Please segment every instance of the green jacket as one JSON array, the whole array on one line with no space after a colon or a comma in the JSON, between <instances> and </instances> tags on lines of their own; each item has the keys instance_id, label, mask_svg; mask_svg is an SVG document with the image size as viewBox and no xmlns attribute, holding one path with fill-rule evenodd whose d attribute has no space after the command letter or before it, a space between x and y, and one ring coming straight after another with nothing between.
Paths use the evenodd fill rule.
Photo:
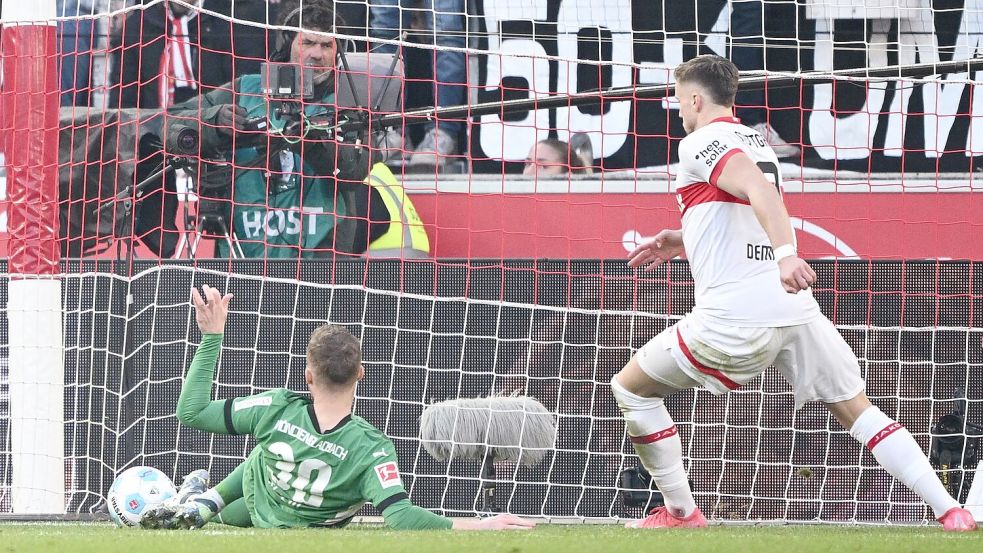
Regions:
<instances>
[{"instance_id":1,"label":"green jacket","mask_svg":"<svg viewBox=\"0 0 983 553\"><path fill-rule=\"evenodd\" d=\"M286 258L327 256L331 254L336 215L346 214L344 196L338 194L335 180L328 169L317 170L308 163L303 162L300 153L312 158L323 159L329 155L325 145L307 140L299 142L292 148L268 159L265 147L243 147L238 144L257 138L257 134L237 131L234 140L228 134L220 134L215 124L221 105L235 102L246 109L248 118L269 117L271 130L281 130L286 123L271 113L262 93L260 75L246 75L227 85L173 107L169 111L171 115L187 118L189 125L200 120L201 149L206 152L227 151L236 143L236 148L230 157L235 169L233 182L231 226L246 258ZM333 109L334 93L329 91L320 101L309 103L304 109L308 117L323 114ZM228 245L219 239L216 254L221 257L229 256Z\"/></svg>"}]
</instances>

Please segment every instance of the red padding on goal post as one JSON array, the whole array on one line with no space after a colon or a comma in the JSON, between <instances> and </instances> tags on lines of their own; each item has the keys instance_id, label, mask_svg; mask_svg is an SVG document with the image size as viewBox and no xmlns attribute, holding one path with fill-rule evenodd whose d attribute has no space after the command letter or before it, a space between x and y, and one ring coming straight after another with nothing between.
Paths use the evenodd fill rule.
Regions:
<instances>
[{"instance_id":1,"label":"red padding on goal post","mask_svg":"<svg viewBox=\"0 0 983 553\"><path fill-rule=\"evenodd\" d=\"M58 217L58 153L59 89L56 26L44 24L19 24L4 27L2 32L3 88L0 94L0 127L3 131L3 142L7 168L9 255L9 273L14 274L54 274L59 272Z\"/></svg>"}]
</instances>

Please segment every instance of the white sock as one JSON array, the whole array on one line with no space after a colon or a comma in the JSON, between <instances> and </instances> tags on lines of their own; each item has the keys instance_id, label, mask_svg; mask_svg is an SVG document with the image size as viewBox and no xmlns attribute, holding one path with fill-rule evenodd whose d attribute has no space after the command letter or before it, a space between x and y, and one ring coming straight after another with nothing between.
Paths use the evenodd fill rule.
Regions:
<instances>
[{"instance_id":1,"label":"white sock","mask_svg":"<svg viewBox=\"0 0 983 553\"><path fill-rule=\"evenodd\" d=\"M952 507L959 507L958 502L951 497L936 475L928 460L918 444L907 430L899 423L889 418L877 406L872 406L861 414L850 429L850 434L868 448L882 467L923 499L933 510L937 519Z\"/></svg>"},{"instance_id":2,"label":"white sock","mask_svg":"<svg viewBox=\"0 0 983 553\"><path fill-rule=\"evenodd\" d=\"M631 441L644 467L649 473L662 494L667 507L673 515L682 518L689 516L696 508L682 460L682 445L675 426L661 398L645 398L631 393L612 378L611 385L612 392L624 416Z\"/></svg>"},{"instance_id":3,"label":"white sock","mask_svg":"<svg viewBox=\"0 0 983 553\"><path fill-rule=\"evenodd\" d=\"M204 492L191 498L197 505L201 514L206 521L218 514L225 506L225 501L214 487Z\"/></svg>"}]
</instances>

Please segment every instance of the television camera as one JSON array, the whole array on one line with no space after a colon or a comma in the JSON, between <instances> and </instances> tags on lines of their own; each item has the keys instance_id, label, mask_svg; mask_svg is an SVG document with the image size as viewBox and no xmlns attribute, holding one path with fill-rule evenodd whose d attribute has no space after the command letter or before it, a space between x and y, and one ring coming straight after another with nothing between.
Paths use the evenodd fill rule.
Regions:
<instances>
[{"instance_id":1,"label":"television camera","mask_svg":"<svg viewBox=\"0 0 983 553\"><path fill-rule=\"evenodd\" d=\"M939 477L951 495L962 503L966 503L975 469L979 463L980 443L983 436L983 425L967 420L967 402L965 390L957 387L952 395L956 405L953 412L940 417L931 428L930 461L939 473Z\"/></svg>"},{"instance_id":2,"label":"television camera","mask_svg":"<svg viewBox=\"0 0 983 553\"><path fill-rule=\"evenodd\" d=\"M198 200L194 210L185 194L184 213L185 230L174 255L181 258L186 252L193 258L203 238L225 241L234 257L242 257L242 252L231 226L232 204L232 188L236 171L251 170L267 170L266 162L283 152L297 151L301 142L324 145L318 155L305 157L305 161L321 174L333 176L342 188L348 185L361 185L372 165L373 157L369 137L385 130L377 121L399 111L400 87L390 85L403 74L399 58L393 55L374 53L356 53L350 61L344 52L340 53L341 71L336 70L335 103L314 113L303 107L314 100L315 90L312 70L288 63L267 62L261 65L262 90L269 107L268 114L249 119L229 142L226 150L211 151L202 145L197 122L169 115L165 119L154 142L166 157L162 165L141 181L119 191L112 200L99 206L96 214L117 206L116 215L117 226L133 225L134 207L145 194L159 186L162 178L181 169L189 178L188 191L194 193ZM253 162L232 164L227 161L229 149L255 147L260 153ZM370 96L377 102L369 109L360 100ZM131 236L124 227L116 236Z\"/></svg>"}]
</instances>

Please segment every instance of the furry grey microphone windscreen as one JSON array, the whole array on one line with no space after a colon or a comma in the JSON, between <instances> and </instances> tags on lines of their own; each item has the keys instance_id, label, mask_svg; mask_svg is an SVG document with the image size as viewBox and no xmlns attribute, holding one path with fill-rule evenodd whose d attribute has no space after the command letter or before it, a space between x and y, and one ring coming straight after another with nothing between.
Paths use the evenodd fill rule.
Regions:
<instances>
[{"instance_id":1,"label":"furry grey microphone windscreen","mask_svg":"<svg viewBox=\"0 0 983 553\"><path fill-rule=\"evenodd\" d=\"M543 405L533 398L522 396L491 396L493 397L449 400L432 404L426 407L420 417L420 435L423 446L438 461L449 461L453 459L484 459L486 452L491 453L496 460L510 460L525 466L532 466L541 462L547 451L553 447L556 435L556 427L554 417Z\"/></svg>"}]
</instances>

